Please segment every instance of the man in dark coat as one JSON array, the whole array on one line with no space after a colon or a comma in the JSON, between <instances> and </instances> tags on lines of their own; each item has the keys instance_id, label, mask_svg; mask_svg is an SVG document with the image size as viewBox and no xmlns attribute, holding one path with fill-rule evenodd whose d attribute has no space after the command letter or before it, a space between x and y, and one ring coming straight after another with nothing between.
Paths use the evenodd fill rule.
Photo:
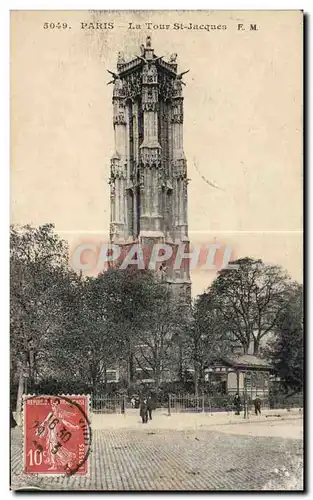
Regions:
<instances>
[{"instance_id":1,"label":"man in dark coat","mask_svg":"<svg viewBox=\"0 0 313 500\"><path fill-rule=\"evenodd\" d=\"M235 414L238 415L240 415L241 406L241 402L240 397L238 393L236 393L234 399L234 405L236 410Z\"/></svg>"},{"instance_id":2,"label":"man in dark coat","mask_svg":"<svg viewBox=\"0 0 313 500\"><path fill-rule=\"evenodd\" d=\"M153 412L156 408L156 405L154 399L150 396L147 401L147 407L149 416L149 420L152 420L152 410Z\"/></svg>"},{"instance_id":3,"label":"man in dark coat","mask_svg":"<svg viewBox=\"0 0 313 500\"><path fill-rule=\"evenodd\" d=\"M140 415L142 419L142 423L147 423L148 421L148 408L147 399L143 399L141 402L140 407Z\"/></svg>"},{"instance_id":4,"label":"man in dark coat","mask_svg":"<svg viewBox=\"0 0 313 500\"><path fill-rule=\"evenodd\" d=\"M257 397L254 401L255 415L261 415L261 400L258 398Z\"/></svg>"}]
</instances>

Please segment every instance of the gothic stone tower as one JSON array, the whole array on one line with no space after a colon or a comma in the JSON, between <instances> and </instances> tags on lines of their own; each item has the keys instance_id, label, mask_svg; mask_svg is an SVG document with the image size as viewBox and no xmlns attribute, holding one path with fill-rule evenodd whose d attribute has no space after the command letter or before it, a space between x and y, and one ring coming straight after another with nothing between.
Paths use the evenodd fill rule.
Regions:
<instances>
[{"instance_id":1,"label":"gothic stone tower","mask_svg":"<svg viewBox=\"0 0 313 500\"><path fill-rule=\"evenodd\" d=\"M113 109L113 121L115 137L115 151L111 159L111 174L109 183L111 188L111 213L110 236L111 242L126 247L138 243L145 249L156 243L165 243L172 246L174 256L179 248L184 248L184 253L189 251L187 212L187 167L183 147L183 114L182 77L184 73L177 74L177 54L173 54L168 62L155 55L151 43L151 38L147 36L146 45L140 47L141 55L126 62L122 53L118 54L117 73L109 71L113 78ZM166 281L172 286L173 292L188 299L190 295L189 259L184 259L179 269L173 269L173 265L168 263L163 267Z\"/></svg>"}]
</instances>

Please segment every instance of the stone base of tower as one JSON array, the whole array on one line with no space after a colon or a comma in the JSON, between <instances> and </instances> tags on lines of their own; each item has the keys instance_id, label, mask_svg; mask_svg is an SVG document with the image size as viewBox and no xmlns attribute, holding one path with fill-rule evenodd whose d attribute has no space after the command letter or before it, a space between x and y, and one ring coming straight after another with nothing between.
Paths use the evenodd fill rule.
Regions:
<instances>
[{"instance_id":1,"label":"stone base of tower","mask_svg":"<svg viewBox=\"0 0 313 500\"><path fill-rule=\"evenodd\" d=\"M152 248L154 245L159 244L164 244L165 240L164 233L161 231L141 231L139 235L139 239L138 243L144 248L147 247Z\"/></svg>"},{"instance_id":2,"label":"stone base of tower","mask_svg":"<svg viewBox=\"0 0 313 500\"><path fill-rule=\"evenodd\" d=\"M189 279L188 281L184 280L170 280L166 279L166 283L167 283L173 295L178 301L187 305L190 305L191 301L191 282Z\"/></svg>"},{"instance_id":3,"label":"stone base of tower","mask_svg":"<svg viewBox=\"0 0 313 500\"><path fill-rule=\"evenodd\" d=\"M141 232L137 240L129 242L124 242L116 241L113 243L121 248L120 255L115 263L118 267L124 262L123 269L129 266L141 269L152 270L159 274L162 279L167 285L178 300L183 303L191 304L191 282L189 272L189 263L188 259L182 259L181 263L176 264L176 261L179 244L166 241L162 232L152 231ZM188 253L189 247L189 241L185 242L179 242L184 245L185 253ZM170 258L166 259L164 254L170 247ZM154 245L160 245L157 249Z\"/></svg>"}]
</instances>

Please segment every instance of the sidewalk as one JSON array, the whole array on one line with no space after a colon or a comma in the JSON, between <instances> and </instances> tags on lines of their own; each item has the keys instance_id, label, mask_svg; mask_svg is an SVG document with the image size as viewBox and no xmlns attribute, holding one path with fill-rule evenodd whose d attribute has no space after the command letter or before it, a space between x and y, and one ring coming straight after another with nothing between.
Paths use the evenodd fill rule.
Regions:
<instances>
[{"instance_id":1,"label":"sidewalk","mask_svg":"<svg viewBox=\"0 0 313 500\"><path fill-rule=\"evenodd\" d=\"M303 418L303 412L298 409L284 410L264 410L261 416L256 416L251 413L245 420L243 412L238 416L233 413L221 412L211 414L209 413L173 413L169 416L166 409L157 409L153 414L153 420L148 423L147 427L150 429L194 430L200 427L213 427L234 424L241 424L278 421L287 420L297 420ZM139 410L130 409L126 414L91 414L91 421L92 429L142 429L143 427L139 414Z\"/></svg>"}]
</instances>

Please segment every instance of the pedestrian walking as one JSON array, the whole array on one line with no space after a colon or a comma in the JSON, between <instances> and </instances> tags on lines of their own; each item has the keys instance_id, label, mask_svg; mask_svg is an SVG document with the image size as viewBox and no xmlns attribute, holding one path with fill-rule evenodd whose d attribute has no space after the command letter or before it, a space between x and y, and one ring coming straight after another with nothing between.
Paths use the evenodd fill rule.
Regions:
<instances>
[{"instance_id":1,"label":"pedestrian walking","mask_svg":"<svg viewBox=\"0 0 313 500\"><path fill-rule=\"evenodd\" d=\"M147 401L147 407L149 416L149 420L152 420L152 410L153 412L156 408L156 405L154 400L150 395Z\"/></svg>"},{"instance_id":2,"label":"pedestrian walking","mask_svg":"<svg viewBox=\"0 0 313 500\"><path fill-rule=\"evenodd\" d=\"M254 401L255 415L261 415L261 400L258 398L257 397Z\"/></svg>"},{"instance_id":3,"label":"pedestrian walking","mask_svg":"<svg viewBox=\"0 0 313 500\"><path fill-rule=\"evenodd\" d=\"M241 402L240 398L239 393L236 393L234 399L235 413L235 415L240 415L241 407Z\"/></svg>"},{"instance_id":4,"label":"pedestrian walking","mask_svg":"<svg viewBox=\"0 0 313 500\"><path fill-rule=\"evenodd\" d=\"M140 415L142 419L142 423L147 423L148 421L148 409L147 398L143 399L140 405Z\"/></svg>"},{"instance_id":5,"label":"pedestrian walking","mask_svg":"<svg viewBox=\"0 0 313 500\"><path fill-rule=\"evenodd\" d=\"M131 399L131 407L134 408L135 408L135 399L133 396Z\"/></svg>"}]
</instances>

